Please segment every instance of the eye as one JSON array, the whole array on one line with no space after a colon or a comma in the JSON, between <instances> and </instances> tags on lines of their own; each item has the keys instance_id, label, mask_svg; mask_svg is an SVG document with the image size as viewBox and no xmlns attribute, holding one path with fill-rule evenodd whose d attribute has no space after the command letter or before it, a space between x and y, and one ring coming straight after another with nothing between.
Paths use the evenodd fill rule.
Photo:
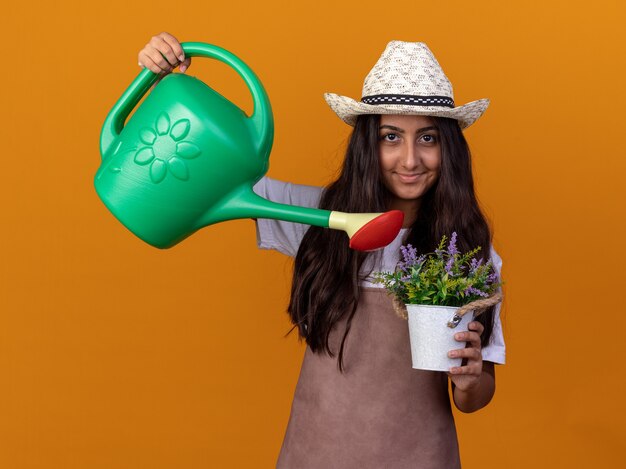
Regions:
<instances>
[{"instance_id":1,"label":"eye","mask_svg":"<svg viewBox=\"0 0 626 469\"><path fill-rule=\"evenodd\" d=\"M424 135L420 137L420 141L421 141L427 144L432 144L437 143L438 139L436 135L430 134L424 134Z\"/></svg>"},{"instance_id":2,"label":"eye","mask_svg":"<svg viewBox=\"0 0 626 469\"><path fill-rule=\"evenodd\" d=\"M393 142L397 140L398 139L398 135L393 133L388 133L390 134L386 134L381 137L381 140L387 140L385 141Z\"/></svg>"}]
</instances>

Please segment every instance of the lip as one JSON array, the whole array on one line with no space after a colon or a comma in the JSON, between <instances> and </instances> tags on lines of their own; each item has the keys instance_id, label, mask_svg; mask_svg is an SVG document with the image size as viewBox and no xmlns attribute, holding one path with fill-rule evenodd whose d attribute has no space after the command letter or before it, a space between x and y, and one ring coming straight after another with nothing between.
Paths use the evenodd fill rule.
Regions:
<instances>
[{"instance_id":1,"label":"lip","mask_svg":"<svg viewBox=\"0 0 626 469\"><path fill-rule=\"evenodd\" d=\"M408 183L416 182L420 176L424 174L425 173L406 174L396 173L401 182Z\"/></svg>"}]
</instances>

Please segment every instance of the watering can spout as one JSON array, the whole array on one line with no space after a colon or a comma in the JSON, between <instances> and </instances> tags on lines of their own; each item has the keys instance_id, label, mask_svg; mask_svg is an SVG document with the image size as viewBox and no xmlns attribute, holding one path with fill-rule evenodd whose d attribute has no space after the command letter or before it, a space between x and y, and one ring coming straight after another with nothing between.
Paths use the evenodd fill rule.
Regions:
<instances>
[{"instance_id":1,"label":"watering can spout","mask_svg":"<svg viewBox=\"0 0 626 469\"><path fill-rule=\"evenodd\" d=\"M349 213L283 204L270 201L254 193L251 186L247 185L240 186L209 211L201 220L198 229L207 225L224 221L245 218L267 218L311 225L345 231L350 239L350 247L356 250L365 251L373 251L384 247L396 238L402 225L404 217L403 212L396 210L383 213Z\"/></svg>"},{"instance_id":2,"label":"watering can spout","mask_svg":"<svg viewBox=\"0 0 626 469\"><path fill-rule=\"evenodd\" d=\"M356 213L332 212L329 221L329 228L344 230L348 235L350 239L349 246L353 249L361 251L372 251L383 248L394 240L397 236L402 226L404 219L404 213L399 210L393 210L383 213Z\"/></svg>"}]
</instances>

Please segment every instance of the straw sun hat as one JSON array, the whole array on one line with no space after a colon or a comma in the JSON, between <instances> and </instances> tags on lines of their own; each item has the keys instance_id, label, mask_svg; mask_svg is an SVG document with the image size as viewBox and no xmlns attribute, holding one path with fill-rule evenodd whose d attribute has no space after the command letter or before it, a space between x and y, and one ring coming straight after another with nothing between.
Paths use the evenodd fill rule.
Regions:
<instances>
[{"instance_id":1,"label":"straw sun hat","mask_svg":"<svg viewBox=\"0 0 626 469\"><path fill-rule=\"evenodd\" d=\"M460 127L465 128L474 123L484 112L489 104L489 99L480 99L455 108L452 86L433 54L424 43L414 43L398 41L391 41L364 81L361 101L331 93L325 93L324 98L335 113L346 123L353 126L358 115L367 114L394 114L436 116L451 118L458 120Z\"/></svg>"}]
</instances>

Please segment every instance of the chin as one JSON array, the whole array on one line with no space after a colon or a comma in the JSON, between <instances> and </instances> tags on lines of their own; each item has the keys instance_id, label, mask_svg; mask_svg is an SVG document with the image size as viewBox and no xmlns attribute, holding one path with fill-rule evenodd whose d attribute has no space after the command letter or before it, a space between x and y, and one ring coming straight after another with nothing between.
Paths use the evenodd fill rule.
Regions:
<instances>
[{"instance_id":1,"label":"chin","mask_svg":"<svg viewBox=\"0 0 626 469\"><path fill-rule=\"evenodd\" d=\"M400 190L394 191L395 196L400 199L405 200L415 200L420 199L424 194L426 192L420 189L418 190L408 190L404 189L406 190Z\"/></svg>"}]
</instances>

